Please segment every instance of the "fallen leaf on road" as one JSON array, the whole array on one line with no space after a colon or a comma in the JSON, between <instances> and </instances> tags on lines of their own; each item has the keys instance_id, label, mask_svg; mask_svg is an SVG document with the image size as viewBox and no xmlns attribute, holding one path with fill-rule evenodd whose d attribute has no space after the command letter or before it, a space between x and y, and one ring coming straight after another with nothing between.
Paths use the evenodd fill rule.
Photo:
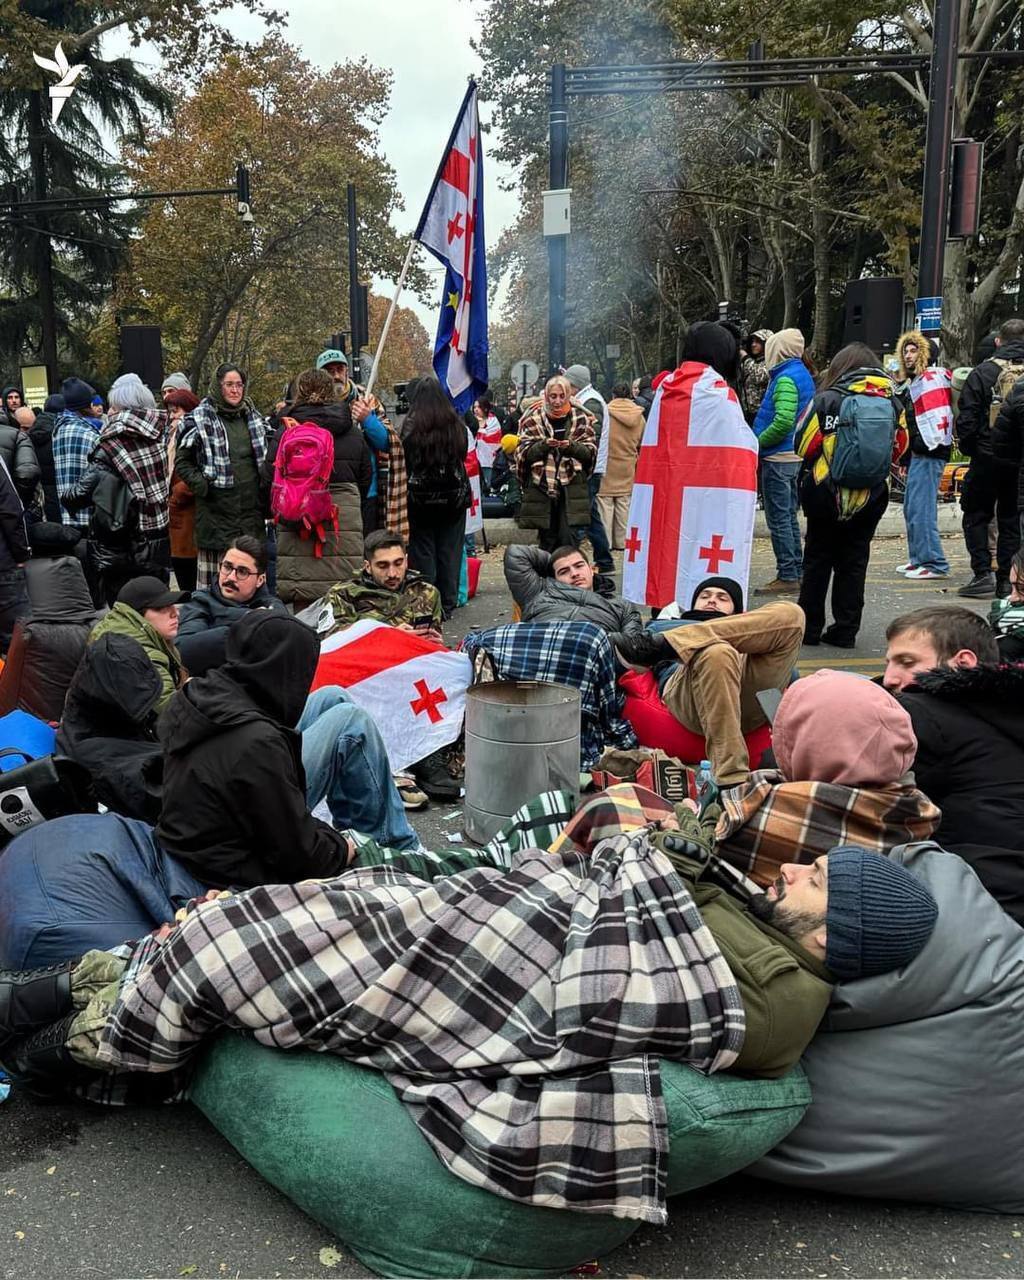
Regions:
<instances>
[{"instance_id":1,"label":"fallen leaf on road","mask_svg":"<svg viewBox=\"0 0 1024 1280\"><path fill-rule=\"evenodd\" d=\"M47 1168L45 1172L48 1176L52 1176L55 1173L57 1165L54 1165Z\"/></svg>"},{"instance_id":2,"label":"fallen leaf on road","mask_svg":"<svg viewBox=\"0 0 1024 1280\"><path fill-rule=\"evenodd\" d=\"M25 1232L17 1229L14 1233L15 1238L18 1240L25 1240Z\"/></svg>"},{"instance_id":3,"label":"fallen leaf on road","mask_svg":"<svg viewBox=\"0 0 1024 1280\"><path fill-rule=\"evenodd\" d=\"M325 1247L320 1249L319 1254L319 1260L322 1265L326 1267L334 1267L343 1259L343 1255L333 1247Z\"/></svg>"},{"instance_id":4,"label":"fallen leaf on road","mask_svg":"<svg viewBox=\"0 0 1024 1280\"><path fill-rule=\"evenodd\" d=\"M184 1277L194 1275L197 1270L197 1264L190 1264L179 1271L179 1276Z\"/></svg>"}]
</instances>

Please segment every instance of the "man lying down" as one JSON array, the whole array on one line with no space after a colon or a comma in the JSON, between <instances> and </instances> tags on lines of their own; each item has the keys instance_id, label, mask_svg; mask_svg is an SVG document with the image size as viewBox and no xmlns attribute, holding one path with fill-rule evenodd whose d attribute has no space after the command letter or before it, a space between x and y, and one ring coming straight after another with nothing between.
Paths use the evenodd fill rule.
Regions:
<instances>
[{"instance_id":1,"label":"man lying down","mask_svg":"<svg viewBox=\"0 0 1024 1280\"><path fill-rule=\"evenodd\" d=\"M932 930L938 909L926 887L898 863L855 847L838 848L809 865L786 864L764 893L716 858L694 857L668 803L640 788L623 784L589 799L561 831L533 822L530 836L549 847L519 849L503 864L458 870L441 858L387 851L386 860L329 879L259 887L194 903L182 921L114 952L91 951L77 961L45 970L0 972L0 1059L18 1084L44 1095L65 1090L108 1102L176 1095L208 1036L232 1028L272 1047L333 1053L384 1072L441 1161L467 1181L520 1201L664 1222L666 1118L657 1059L682 1061L700 1071L779 1076L797 1062L826 1009L833 983L904 967L920 952ZM557 808L542 796L536 804L549 815Z\"/></svg>"}]
</instances>

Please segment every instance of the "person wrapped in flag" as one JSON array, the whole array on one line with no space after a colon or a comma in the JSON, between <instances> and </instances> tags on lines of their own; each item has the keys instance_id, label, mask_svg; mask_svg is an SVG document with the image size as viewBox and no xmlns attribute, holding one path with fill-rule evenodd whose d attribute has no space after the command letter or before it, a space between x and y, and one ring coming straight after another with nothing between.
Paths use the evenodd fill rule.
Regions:
<instances>
[{"instance_id":1,"label":"person wrapped in flag","mask_svg":"<svg viewBox=\"0 0 1024 1280\"><path fill-rule=\"evenodd\" d=\"M895 347L899 366L895 379L910 433L911 454L907 474L903 508L907 534L908 560L898 571L913 579L927 579L949 576L950 565L943 551L938 529L938 491L944 469L951 456L953 425L952 370L936 365L936 353L930 340L917 329L902 334Z\"/></svg>"}]
</instances>

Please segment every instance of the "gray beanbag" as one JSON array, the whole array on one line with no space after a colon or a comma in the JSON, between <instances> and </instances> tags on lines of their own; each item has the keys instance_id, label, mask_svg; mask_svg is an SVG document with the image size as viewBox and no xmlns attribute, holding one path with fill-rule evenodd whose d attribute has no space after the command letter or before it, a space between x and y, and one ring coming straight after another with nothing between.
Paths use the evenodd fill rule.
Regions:
<instances>
[{"instance_id":1,"label":"gray beanbag","mask_svg":"<svg viewBox=\"0 0 1024 1280\"><path fill-rule=\"evenodd\" d=\"M906 970L837 986L828 1015L802 1059L812 1087L813 1102L802 1123L777 1147L748 1171L756 1176L792 1185L878 1198L921 1201L967 1209L1020 1214L1024 1206L1024 930L1006 915L965 862L930 842L897 847L891 854L927 883L939 905L939 920L925 949Z\"/></svg>"}]
</instances>

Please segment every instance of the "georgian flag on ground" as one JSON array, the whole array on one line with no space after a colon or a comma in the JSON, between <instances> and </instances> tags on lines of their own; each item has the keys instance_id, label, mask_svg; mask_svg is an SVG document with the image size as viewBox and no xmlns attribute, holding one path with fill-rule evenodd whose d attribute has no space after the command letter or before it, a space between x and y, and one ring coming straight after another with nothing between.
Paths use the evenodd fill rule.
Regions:
<instances>
[{"instance_id":1,"label":"georgian flag on ground","mask_svg":"<svg viewBox=\"0 0 1024 1280\"><path fill-rule=\"evenodd\" d=\"M704 577L719 575L738 581L746 598L756 505L758 445L742 414L736 394L712 367L688 361L661 382L651 409L640 451L630 508L624 554L623 595L631 601L660 608L676 600L688 611L693 590Z\"/></svg>"},{"instance_id":2,"label":"georgian flag on ground","mask_svg":"<svg viewBox=\"0 0 1024 1280\"><path fill-rule=\"evenodd\" d=\"M338 684L346 689L355 703L372 716L384 742L392 770L396 773L455 740L461 732L472 668L469 658L423 638L381 622L363 619L323 641L312 689Z\"/></svg>"},{"instance_id":3,"label":"georgian flag on ground","mask_svg":"<svg viewBox=\"0 0 1024 1280\"><path fill-rule=\"evenodd\" d=\"M465 531L467 535L482 531L484 522L482 504L481 471L476 444L471 432L467 428L468 448L465 464L470 484L472 501L466 512Z\"/></svg>"},{"instance_id":4,"label":"georgian flag on ground","mask_svg":"<svg viewBox=\"0 0 1024 1280\"><path fill-rule=\"evenodd\" d=\"M476 84L471 80L413 238L427 248L446 268L433 363L438 378L459 413L469 409L475 398L486 390L488 384L487 287L483 211L483 169Z\"/></svg>"},{"instance_id":5,"label":"georgian flag on ground","mask_svg":"<svg viewBox=\"0 0 1024 1280\"><path fill-rule=\"evenodd\" d=\"M952 444L953 421L952 390L952 372L949 368L931 367L926 369L911 382L910 391L918 430L927 448L933 449L940 445L948 446Z\"/></svg>"}]
</instances>

